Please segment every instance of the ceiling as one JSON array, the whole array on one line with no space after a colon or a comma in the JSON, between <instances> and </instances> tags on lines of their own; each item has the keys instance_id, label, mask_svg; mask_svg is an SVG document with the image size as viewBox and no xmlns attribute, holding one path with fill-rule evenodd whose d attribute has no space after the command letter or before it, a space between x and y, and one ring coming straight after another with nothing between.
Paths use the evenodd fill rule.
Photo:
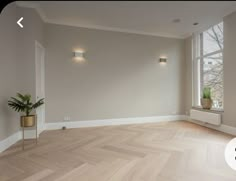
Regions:
<instances>
[{"instance_id":1,"label":"ceiling","mask_svg":"<svg viewBox=\"0 0 236 181\"><path fill-rule=\"evenodd\" d=\"M235 11L236 11L236 2L232 1L195 1L191 2L179 1L125 1L60 1L39 1L37 2L33 1L31 2L16 2L19 6L35 8L46 22L51 23L74 26L91 28L114 31L134 33L152 35L168 37L185 38L194 32L206 29L210 26L222 21L223 17ZM200 23L196 27L192 24L196 22ZM173 22L174 19L178 22Z\"/></svg>"}]
</instances>

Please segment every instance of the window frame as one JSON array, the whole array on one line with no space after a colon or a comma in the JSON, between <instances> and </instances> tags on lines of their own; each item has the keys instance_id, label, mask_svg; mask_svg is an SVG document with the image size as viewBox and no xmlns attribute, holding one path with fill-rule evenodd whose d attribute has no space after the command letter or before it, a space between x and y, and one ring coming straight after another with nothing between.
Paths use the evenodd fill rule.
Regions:
<instances>
[{"instance_id":1,"label":"window frame","mask_svg":"<svg viewBox=\"0 0 236 181\"><path fill-rule=\"evenodd\" d=\"M219 54L220 52L222 55L222 61L224 61L223 58L223 54L224 46L222 50L218 50L208 53L204 54L203 51L204 51L203 42L203 33L212 27L221 23L223 23L224 22L219 22L219 23L212 26L203 31L199 32L193 34L192 39L192 107L196 107L197 108L201 107L201 103L200 102L202 89L203 81L203 66L204 58L206 58L210 56ZM216 110L223 111L224 109L224 100L221 108L217 108L213 107L212 109L218 111ZM223 83L223 92L224 90L224 81ZM223 68L223 75L224 73L224 66ZM224 93L223 95L223 101L224 99Z\"/></svg>"}]
</instances>

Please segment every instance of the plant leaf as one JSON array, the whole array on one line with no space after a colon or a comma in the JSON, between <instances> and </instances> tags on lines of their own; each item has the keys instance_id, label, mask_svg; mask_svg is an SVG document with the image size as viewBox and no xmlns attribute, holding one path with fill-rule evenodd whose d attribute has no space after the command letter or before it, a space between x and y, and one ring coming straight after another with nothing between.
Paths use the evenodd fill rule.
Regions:
<instances>
[{"instance_id":1,"label":"plant leaf","mask_svg":"<svg viewBox=\"0 0 236 181\"><path fill-rule=\"evenodd\" d=\"M34 104L32 106L33 109L35 109L42 105L43 103L44 105L44 100L43 102L44 98L43 98L41 99Z\"/></svg>"}]
</instances>

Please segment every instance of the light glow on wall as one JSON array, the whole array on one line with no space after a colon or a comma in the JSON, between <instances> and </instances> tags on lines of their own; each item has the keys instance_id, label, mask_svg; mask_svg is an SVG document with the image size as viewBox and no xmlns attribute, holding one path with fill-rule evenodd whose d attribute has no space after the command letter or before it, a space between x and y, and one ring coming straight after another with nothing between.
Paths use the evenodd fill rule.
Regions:
<instances>
[{"instance_id":1,"label":"light glow on wall","mask_svg":"<svg viewBox=\"0 0 236 181\"><path fill-rule=\"evenodd\" d=\"M80 62L85 61L84 55L84 51L82 50L76 50L72 53L74 53L74 56L73 57L76 62Z\"/></svg>"}]
</instances>

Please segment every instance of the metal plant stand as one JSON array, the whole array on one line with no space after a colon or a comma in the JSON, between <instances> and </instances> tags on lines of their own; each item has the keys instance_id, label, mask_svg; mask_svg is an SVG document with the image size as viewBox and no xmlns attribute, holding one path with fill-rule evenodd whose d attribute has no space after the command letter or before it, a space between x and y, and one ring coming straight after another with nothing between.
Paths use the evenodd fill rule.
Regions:
<instances>
[{"instance_id":1,"label":"metal plant stand","mask_svg":"<svg viewBox=\"0 0 236 181\"><path fill-rule=\"evenodd\" d=\"M25 144L25 135L24 131L25 131L24 121L23 120L22 133L22 150L24 150L25 146L24 142ZM32 127L35 127L35 133L36 133L35 137L35 141L36 145L38 141L37 128L37 115L35 121L35 126Z\"/></svg>"}]
</instances>

